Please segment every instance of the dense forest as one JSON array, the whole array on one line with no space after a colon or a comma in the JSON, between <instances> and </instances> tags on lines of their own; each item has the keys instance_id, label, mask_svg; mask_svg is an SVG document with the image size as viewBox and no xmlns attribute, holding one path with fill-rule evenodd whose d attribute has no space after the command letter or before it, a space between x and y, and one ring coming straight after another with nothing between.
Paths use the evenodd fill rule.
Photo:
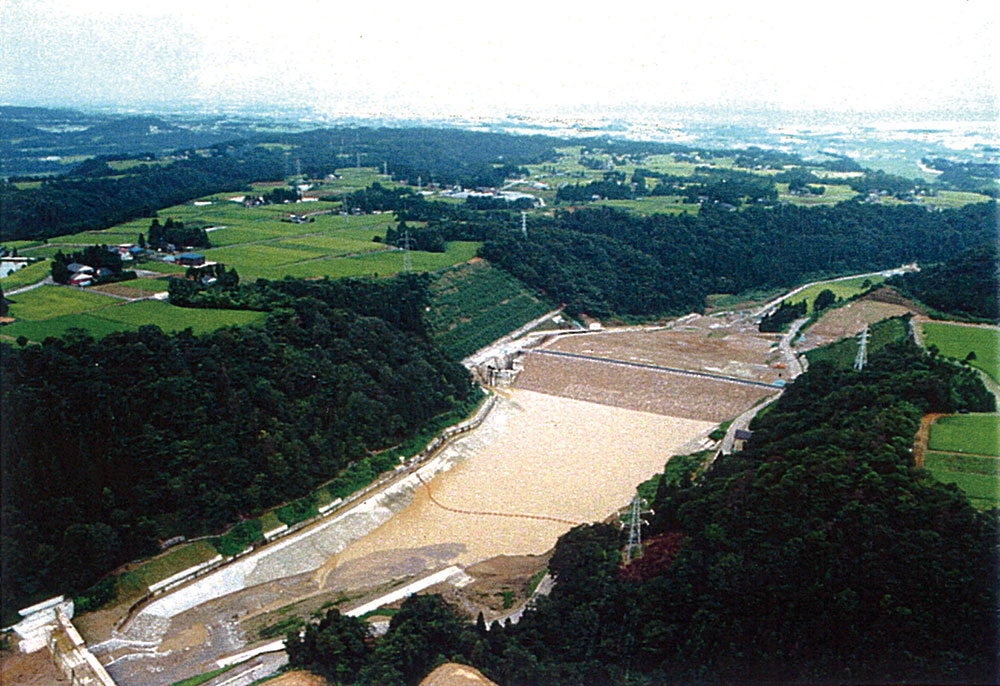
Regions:
<instances>
[{"instance_id":1,"label":"dense forest","mask_svg":"<svg viewBox=\"0 0 1000 686\"><path fill-rule=\"evenodd\" d=\"M304 634L287 637L292 664L311 668L347 684L416 684L434 665L450 659L474 665L503 686L538 684L793 683L984 683L996 680L998 513L976 513L956 486L940 484L914 465L910 446L923 412L992 411L995 402L972 372L927 355L910 342L892 344L872 356L863 373L819 363L792 384L772 409L757 419L746 450L716 461L700 478L660 479L646 530L646 556L623 568L623 534L618 527L601 524L577 527L558 540L549 568L557 585L514 625L490 628L457 621L438 596L409 599L393 618L388 633L370 646L356 620L332 613Z\"/></svg>"},{"instance_id":2,"label":"dense forest","mask_svg":"<svg viewBox=\"0 0 1000 686\"><path fill-rule=\"evenodd\" d=\"M902 292L947 315L987 320L996 323L1000 320L1000 304L997 297L1000 292L1000 265L996 236L991 240L963 252L941 264L925 267L919 272L893 277L888 283Z\"/></svg>"},{"instance_id":3,"label":"dense forest","mask_svg":"<svg viewBox=\"0 0 1000 686\"><path fill-rule=\"evenodd\" d=\"M473 394L468 374L430 343L421 318L428 294L426 277L406 276L382 281L259 282L251 288L255 307L271 312L262 327L224 329L208 335L166 334L154 327L113 334L97 342L81 333L27 347L2 346L2 566L4 608L17 608L39 595L82 589L119 564L154 551L160 538L211 532L268 507L299 496L334 476L352 461L415 435L435 416L467 405Z\"/></svg>"},{"instance_id":4,"label":"dense forest","mask_svg":"<svg viewBox=\"0 0 1000 686\"><path fill-rule=\"evenodd\" d=\"M935 213L910 205L888 206L846 202L831 207L803 208L789 205L770 208L750 207L739 213L705 207L696 215L657 215L642 217L610 208L589 208L557 212L551 221L536 220L526 239L514 230L486 232L481 222L436 219L446 238L487 239L480 256L505 269L530 286L543 290L553 301L566 303L570 314L586 313L599 318L611 316L653 316L701 309L709 293L737 293L752 289L792 286L814 276L885 268L911 261L931 262L946 259L957 251L995 238L997 208L993 202Z\"/></svg>"}]
</instances>

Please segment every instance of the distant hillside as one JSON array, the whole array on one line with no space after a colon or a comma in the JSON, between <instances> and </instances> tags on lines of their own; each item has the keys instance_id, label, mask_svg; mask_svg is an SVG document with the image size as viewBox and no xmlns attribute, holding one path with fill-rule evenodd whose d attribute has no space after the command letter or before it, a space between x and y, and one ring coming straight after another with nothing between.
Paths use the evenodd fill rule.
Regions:
<instances>
[{"instance_id":1,"label":"distant hillside","mask_svg":"<svg viewBox=\"0 0 1000 686\"><path fill-rule=\"evenodd\" d=\"M888 283L904 293L945 314L988 320L995 323L1000 321L1000 306L998 302L998 275L1000 271L997 243L993 240L963 252L944 263L926 268L918 272L894 277Z\"/></svg>"}]
</instances>

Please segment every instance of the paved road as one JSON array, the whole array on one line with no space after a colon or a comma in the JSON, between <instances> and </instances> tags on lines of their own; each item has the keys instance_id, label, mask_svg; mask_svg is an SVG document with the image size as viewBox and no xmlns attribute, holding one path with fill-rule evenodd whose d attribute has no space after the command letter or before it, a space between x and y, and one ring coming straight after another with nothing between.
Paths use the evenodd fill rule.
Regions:
<instances>
[{"instance_id":1,"label":"paved road","mask_svg":"<svg viewBox=\"0 0 1000 686\"><path fill-rule=\"evenodd\" d=\"M832 283L861 277L874 276L882 276L887 278L891 276L919 270L915 265L904 265L898 268L852 275L808 283L798 287L766 303L752 315L755 319L761 317L775 309L785 300L812 286L819 284Z\"/></svg>"}]
</instances>

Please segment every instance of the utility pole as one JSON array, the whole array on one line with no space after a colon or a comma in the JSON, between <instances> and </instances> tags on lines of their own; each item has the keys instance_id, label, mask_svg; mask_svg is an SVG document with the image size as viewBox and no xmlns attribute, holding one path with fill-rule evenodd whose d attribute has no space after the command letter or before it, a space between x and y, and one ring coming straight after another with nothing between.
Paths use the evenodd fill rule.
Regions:
<instances>
[{"instance_id":1,"label":"utility pole","mask_svg":"<svg viewBox=\"0 0 1000 686\"><path fill-rule=\"evenodd\" d=\"M862 371L867 362L867 348L869 333L868 325L866 324L859 336L859 346L857 355L854 364L854 370Z\"/></svg>"}]
</instances>

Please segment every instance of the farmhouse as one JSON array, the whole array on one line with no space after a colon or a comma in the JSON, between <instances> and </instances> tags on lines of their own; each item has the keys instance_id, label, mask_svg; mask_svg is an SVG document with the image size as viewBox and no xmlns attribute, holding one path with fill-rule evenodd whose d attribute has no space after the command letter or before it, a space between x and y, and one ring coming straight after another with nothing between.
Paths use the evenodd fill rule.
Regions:
<instances>
[{"instance_id":1,"label":"farmhouse","mask_svg":"<svg viewBox=\"0 0 1000 686\"><path fill-rule=\"evenodd\" d=\"M94 277L92 273L84 272L81 271L70 277L68 283L73 286L84 287L92 285L94 281Z\"/></svg>"},{"instance_id":2,"label":"farmhouse","mask_svg":"<svg viewBox=\"0 0 1000 686\"><path fill-rule=\"evenodd\" d=\"M202 254L191 252L183 253L177 257L176 262L181 265L188 266L201 266L205 265L205 258Z\"/></svg>"}]
</instances>

